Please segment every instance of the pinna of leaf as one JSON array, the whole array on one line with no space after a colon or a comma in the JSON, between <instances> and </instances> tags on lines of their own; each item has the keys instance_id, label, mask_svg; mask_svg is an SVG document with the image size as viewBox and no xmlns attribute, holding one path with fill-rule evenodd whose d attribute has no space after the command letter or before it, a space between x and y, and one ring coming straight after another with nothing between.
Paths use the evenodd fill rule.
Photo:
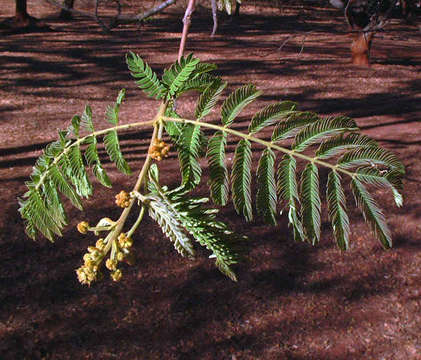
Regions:
<instances>
[{"instance_id":1,"label":"pinna of leaf","mask_svg":"<svg viewBox=\"0 0 421 360\"><path fill-rule=\"evenodd\" d=\"M153 129L148 154L132 190L119 195L118 205L124 204L120 218L113 220L103 217L94 227L83 221L79 227L85 233L89 231L100 237L95 246L90 246L84 257L84 265L77 270L79 279L84 285L99 279L103 262L111 272L112 280L119 281L123 274L118 266L121 261L130 262L132 238L147 213L155 221L182 256L195 257L193 240L208 249L218 268L232 279L237 279L231 266L238 262L245 245L243 237L234 234L225 223L217 219L219 207L228 205L231 199L236 212L252 222L255 212L269 224L275 225L277 216L285 210L295 239L315 244L320 242L322 203L319 175L320 166L328 169L328 180L325 188L328 213L337 244L343 251L349 247L350 224L343 181L348 176L352 195L375 236L385 248L391 247L391 235L384 214L366 185L390 189L397 205L402 206L402 182L404 167L394 154L378 145L375 141L360 133L355 121L344 116L323 118L314 113L298 111L294 102L286 101L271 104L254 114L246 131L236 130L233 126L240 113L262 93L253 85L243 85L223 99L218 122L207 122L203 119L214 111L226 87L221 78L212 74L215 65L201 62L191 54L165 69L162 80L139 55L130 52L126 58L129 69L137 84L144 94L159 101L159 106L154 119L133 123L119 124L119 111L125 96L124 89L119 93L116 103L107 109L106 118L114 126L97 132L94 128L91 109L88 105L81 116L75 116L67 130L60 131L58 140L48 145L35 164L30 180L26 183L28 190L19 201L19 210L25 222L27 234L34 239L40 234L53 241L67 223L64 202L65 197L77 208L82 209L82 198L91 196L93 187L88 175L89 168L102 185L110 187L111 182L103 165L104 160L98 149L102 138L108 157L123 174L131 174L131 170L120 148L119 131L147 126ZM170 147L178 156L181 179L179 187L171 189L161 183L157 162L167 156ZM174 102L185 92L199 93L193 119L186 118L175 110ZM209 168L209 197L194 197L191 193L202 181L201 157L205 157ZM256 144L262 151L256 169L256 197L252 195L253 177L252 153ZM232 166L227 166L227 148L228 138L236 142ZM129 213L137 208L139 212L137 220L130 226L126 224ZM281 143L286 140L292 144L289 148ZM209 206L210 199L215 207Z\"/></svg>"}]
</instances>

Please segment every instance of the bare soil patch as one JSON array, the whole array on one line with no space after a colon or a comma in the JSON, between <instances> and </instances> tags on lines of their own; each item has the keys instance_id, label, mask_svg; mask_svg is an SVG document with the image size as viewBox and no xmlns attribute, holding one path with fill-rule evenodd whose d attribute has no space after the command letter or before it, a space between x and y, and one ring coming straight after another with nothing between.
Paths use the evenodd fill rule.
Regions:
<instances>
[{"instance_id":1,"label":"bare soil patch","mask_svg":"<svg viewBox=\"0 0 421 360\"><path fill-rule=\"evenodd\" d=\"M194 16L188 48L204 61L215 62L232 89L240 84L254 82L264 93L258 107L279 100L297 100L302 108L328 114L342 114L354 117L363 131L397 154L406 166L405 207L395 208L391 195L379 191L378 197L387 215L394 240L394 249L383 251L357 211L352 211L351 250L342 254L334 243L325 216L322 242L316 247L294 242L284 218L275 229L258 222L245 226L230 206L221 213L232 226L250 237L248 259L237 268L239 281L234 283L223 277L205 256L192 262L179 257L157 227L150 220L136 236L137 265L124 268L124 276L120 284L105 280L89 288L79 285L74 272L86 248L95 239L79 236L74 225L82 219L98 219L104 216L117 217L118 211L113 204L114 193L130 188L134 179L120 175L107 165L115 185L112 190L97 189L93 198L85 203L85 214L70 208L71 223L62 238L51 244L44 240L34 243L26 238L17 209L17 197L25 191L24 184L41 149L55 138L58 129L67 127L71 116L82 111L87 102L92 106L98 128L107 126L103 120L104 108L114 100L120 87L127 88L128 98L122 109L122 122L133 122L151 117L157 105L137 91L124 62L125 52L138 52L159 72L175 60L181 28L182 6L171 9L140 27L124 26L105 36L94 22L81 18L66 23L58 19L59 10L29 0L29 12L49 25L49 32L0 35L0 200L3 204L0 238L0 359L389 359L421 359L421 201L419 197L421 176L420 148L421 142L421 38L417 27L396 21L374 39L371 68L358 68L349 64L349 37L341 14L335 10L313 5L286 5L279 9L257 4L244 7L237 23L223 18L217 37L210 39L211 19L209 8L200 8ZM149 133L140 131L123 135L123 148L132 168L139 169L144 158ZM162 162L163 177L173 186L179 181L176 161ZM0 6L2 17L11 16L14 8L4 1ZM193 99L187 96L184 106L192 105ZM288 44L279 49L288 36Z\"/></svg>"}]
</instances>

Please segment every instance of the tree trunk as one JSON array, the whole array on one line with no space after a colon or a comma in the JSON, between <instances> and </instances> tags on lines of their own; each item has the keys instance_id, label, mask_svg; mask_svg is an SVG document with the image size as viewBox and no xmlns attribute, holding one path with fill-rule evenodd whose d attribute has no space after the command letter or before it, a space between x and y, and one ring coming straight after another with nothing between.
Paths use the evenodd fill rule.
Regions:
<instances>
[{"instance_id":1,"label":"tree trunk","mask_svg":"<svg viewBox=\"0 0 421 360\"><path fill-rule=\"evenodd\" d=\"M16 4L15 18L15 22L16 24L22 26L28 26L31 18L27 12L27 0L15 0Z\"/></svg>"},{"instance_id":2,"label":"tree trunk","mask_svg":"<svg viewBox=\"0 0 421 360\"><path fill-rule=\"evenodd\" d=\"M365 33L361 32L354 38L351 47L352 60L352 64L362 66L369 66L370 62L370 52L373 35L373 33Z\"/></svg>"},{"instance_id":3,"label":"tree trunk","mask_svg":"<svg viewBox=\"0 0 421 360\"><path fill-rule=\"evenodd\" d=\"M72 18L72 12L65 9L62 9L59 16L61 19L68 20ZM69 9L73 9L74 4L74 0L64 0L62 5Z\"/></svg>"}]
</instances>

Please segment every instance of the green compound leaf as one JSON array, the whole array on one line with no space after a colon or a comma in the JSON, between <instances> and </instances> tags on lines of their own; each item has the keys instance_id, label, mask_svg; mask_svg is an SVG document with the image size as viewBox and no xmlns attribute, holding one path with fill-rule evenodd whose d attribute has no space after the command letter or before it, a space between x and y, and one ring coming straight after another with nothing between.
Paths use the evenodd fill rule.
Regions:
<instances>
[{"instance_id":1,"label":"green compound leaf","mask_svg":"<svg viewBox=\"0 0 421 360\"><path fill-rule=\"evenodd\" d=\"M159 80L156 74L152 70L148 64L142 60L140 56L131 52L126 55L126 60L127 64L132 76L137 79L136 83L148 96L153 98L160 99L165 96L165 88Z\"/></svg>"},{"instance_id":2,"label":"green compound leaf","mask_svg":"<svg viewBox=\"0 0 421 360\"><path fill-rule=\"evenodd\" d=\"M252 213L251 196L251 145L248 140L242 139L238 144L235 151L233 165L231 174L232 192L232 197L235 209L239 215L240 213L245 217L246 221L251 221L253 217Z\"/></svg>"},{"instance_id":3,"label":"green compound leaf","mask_svg":"<svg viewBox=\"0 0 421 360\"><path fill-rule=\"evenodd\" d=\"M343 134L329 139L321 144L319 148L316 153L317 158L322 159L327 159L346 151L358 148L379 147L375 140L372 139L367 136L356 133L351 133L345 136Z\"/></svg>"},{"instance_id":4,"label":"green compound leaf","mask_svg":"<svg viewBox=\"0 0 421 360\"><path fill-rule=\"evenodd\" d=\"M272 104L265 107L265 108L254 115L249 126L249 133L253 134L263 129L268 126L272 125L280 119L284 118L294 110L296 106L296 103L289 101L285 101L276 104Z\"/></svg>"},{"instance_id":5,"label":"green compound leaf","mask_svg":"<svg viewBox=\"0 0 421 360\"><path fill-rule=\"evenodd\" d=\"M380 241L384 248L389 248L392 246L391 235L390 231L385 220L384 214L382 212L375 201L366 189L364 185L357 178L353 178L350 185L357 205L361 210L365 220L369 224L377 239Z\"/></svg>"},{"instance_id":6,"label":"green compound leaf","mask_svg":"<svg viewBox=\"0 0 421 360\"><path fill-rule=\"evenodd\" d=\"M153 194L149 198L159 199L171 213L171 216L176 219L177 229L185 235L188 233L198 242L212 252L211 258L215 258L215 263L219 270L236 282L236 276L230 266L236 264L240 258L240 243L244 242L244 237L240 237L229 230L226 224L216 219L216 215L220 210L205 207L209 200L208 198L200 198L192 197L188 192L180 193L177 189L169 191L165 188L161 188L158 182L158 169L151 167L149 176L153 184L150 188ZM168 210L161 209L161 213L165 214ZM163 231L167 228L164 226ZM186 239L182 240L186 243Z\"/></svg>"},{"instance_id":7,"label":"green compound leaf","mask_svg":"<svg viewBox=\"0 0 421 360\"><path fill-rule=\"evenodd\" d=\"M85 143L89 145L86 148L84 153L87 164L92 168L93 173L98 180L101 184L107 187L111 187L112 183L103 167L98 154L97 145L97 140L95 136L91 136L86 139Z\"/></svg>"},{"instance_id":8,"label":"green compound leaf","mask_svg":"<svg viewBox=\"0 0 421 360\"><path fill-rule=\"evenodd\" d=\"M185 233L177 215L178 215L174 208L169 204L156 196L150 196L148 206L149 214L159 225L162 231L170 240L174 245L174 247L181 256L194 257L195 253L190 239Z\"/></svg>"},{"instance_id":9,"label":"green compound leaf","mask_svg":"<svg viewBox=\"0 0 421 360\"><path fill-rule=\"evenodd\" d=\"M222 106L221 113L221 117L222 123L226 126L230 126L239 113L249 104L257 98L261 93L260 91L256 90L255 85L244 85L238 89L233 92L224 102Z\"/></svg>"},{"instance_id":10,"label":"green compound leaf","mask_svg":"<svg viewBox=\"0 0 421 360\"><path fill-rule=\"evenodd\" d=\"M88 178L83 161L81 151L79 145L73 145L68 152L64 162L61 163L64 171L66 175L70 180L74 186L78 194L83 197L87 198L92 195L93 189L91 184Z\"/></svg>"},{"instance_id":11,"label":"green compound leaf","mask_svg":"<svg viewBox=\"0 0 421 360\"><path fill-rule=\"evenodd\" d=\"M177 144L180 164L180 168L182 176L182 186L187 190L191 190L199 184L202 172L198 159L201 148L202 138L200 127L186 123L181 130L181 136L179 136Z\"/></svg>"},{"instance_id":12,"label":"green compound leaf","mask_svg":"<svg viewBox=\"0 0 421 360\"><path fill-rule=\"evenodd\" d=\"M356 124L354 120L346 117L337 117L333 118L321 119L304 127L295 137L295 141L292 147L295 151L302 151L312 144L319 142L327 137L348 131L352 131L358 129Z\"/></svg>"},{"instance_id":13,"label":"green compound leaf","mask_svg":"<svg viewBox=\"0 0 421 360\"><path fill-rule=\"evenodd\" d=\"M275 217L276 213L277 197L275 174L274 166L275 162L275 154L271 150L267 148L263 152L258 164L257 175L257 190L256 199L257 213L263 217L266 223L276 225L276 221Z\"/></svg>"},{"instance_id":14,"label":"green compound leaf","mask_svg":"<svg viewBox=\"0 0 421 360\"><path fill-rule=\"evenodd\" d=\"M94 131L94 127L92 119L92 110L90 106L88 104L85 108L83 113L81 117L81 127L85 129L90 133L93 133Z\"/></svg>"},{"instance_id":15,"label":"green compound leaf","mask_svg":"<svg viewBox=\"0 0 421 360\"><path fill-rule=\"evenodd\" d=\"M277 177L277 192L282 199L286 200L288 208L288 215L289 225L293 226L294 234L294 241L304 241L305 237L303 227L299 215L298 204L299 206L299 199L297 182L296 177L296 162L295 158L289 155L285 155L281 162L279 163Z\"/></svg>"},{"instance_id":16,"label":"green compound leaf","mask_svg":"<svg viewBox=\"0 0 421 360\"><path fill-rule=\"evenodd\" d=\"M174 64L168 69L165 70L163 75L162 80L167 89L167 100L172 98L177 97L178 93L182 90L185 84L189 80L191 80L191 76L200 60L194 57L192 53L186 57L182 57L179 61Z\"/></svg>"},{"instance_id":17,"label":"green compound leaf","mask_svg":"<svg viewBox=\"0 0 421 360\"><path fill-rule=\"evenodd\" d=\"M219 78L212 83L204 90L199 99L196 109L195 115L197 120L199 120L209 114L212 109L215 105L219 97L227 84L226 82L222 82Z\"/></svg>"},{"instance_id":18,"label":"green compound leaf","mask_svg":"<svg viewBox=\"0 0 421 360\"><path fill-rule=\"evenodd\" d=\"M104 138L104 144L106 151L111 159L116 165L119 170L125 174L129 175L131 174L131 170L128 164L124 158L120 148L117 132L115 130L111 130Z\"/></svg>"},{"instance_id":19,"label":"green compound leaf","mask_svg":"<svg viewBox=\"0 0 421 360\"><path fill-rule=\"evenodd\" d=\"M181 90L180 88L179 94L189 91L198 91L201 93L213 83L216 81L220 80L220 78L216 76L209 74L206 73L195 76L195 72L193 72L190 79L185 82L182 88ZM196 66L199 66L203 63L200 63Z\"/></svg>"},{"instance_id":20,"label":"green compound leaf","mask_svg":"<svg viewBox=\"0 0 421 360\"><path fill-rule=\"evenodd\" d=\"M54 241L54 235L62 236L60 229L62 228L58 225L51 211L46 205L41 194L36 189L32 189L24 195L25 200L20 200L20 206L19 211L21 215L26 221L26 230L28 235L35 240L36 234L36 229L43 234L46 238L52 242Z\"/></svg>"},{"instance_id":21,"label":"green compound leaf","mask_svg":"<svg viewBox=\"0 0 421 360\"><path fill-rule=\"evenodd\" d=\"M287 116L286 120L282 121L278 123L274 130L271 138L272 142L278 142L289 138L295 136L303 127L307 125L315 122L319 120L319 118L317 114L310 112L301 112L295 111Z\"/></svg>"},{"instance_id":22,"label":"green compound leaf","mask_svg":"<svg viewBox=\"0 0 421 360\"><path fill-rule=\"evenodd\" d=\"M50 168L50 178L55 187L65 196L69 199L74 206L80 210L84 210L83 209L80 196L78 194L68 182L62 172L58 166L54 166Z\"/></svg>"},{"instance_id":23,"label":"green compound leaf","mask_svg":"<svg viewBox=\"0 0 421 360\"><path fill-rule=\"evenodd\" d=\"M228 173L225 161L226 133L218 131L213 136L208 143L207 157L209 166L210 190L211 197L214 203L220 205L225 206L228 200L229 184Z\"/></svg>"},{"instance_id":24,"label":"green compound leaf","mask_svg":"<svg viewBox=\"0 0 421 360\"><path fill-rule=\"evenodd\" d=\"M347 169L355 167L365 166L367 165L375 167L379 165L395 170L402 174L406 173L405 172L404 166L394 154L387 150L379 147L368 147L370 148L363 147L350 151L346 153L339 159L338 164L341 168Z\"/></svg>"},{"instance_id":25,"label":"green compound leaf","mask_svg":"<svg viewBox=\"0 0 421 360\"><path fill-rule=\"evenodd\" d=\"M120 91L115 104L113 105L115 106L109 106L107 107L106 116L107 121L111 123L112 124L117 126L119 122L119 116L120 106L122 102L125 97L125 89L120 90Z\"/></svg>"},{"instance_id":26,"label":"green compound leaf","mask_svg":"<svg viewBox=\"0 0 421 360\"><path fill-rule=\"evenodd\" d=\"M301 202L302 222L306 236L312 243L314 245L320 241L321 223L321 201L319 191L319 185L318 170L317 166L310 162L305 168L302 174L301 183Z\"/></svg>"},{"instance_id":27,"label":"green compound leaf","mask_svg":"<svg viewBox=\"0 0 421 360\"><path fill-rule=\"evenodd\" d=\"M363 183L370 184L381 188L388 187L392 190L394 197L395 202L398 207L401 207L403 204L403 197L400 191L402 188L402 173L396 170L388 171L381 171L376 168L372 167L362 167L357 169L354 177Z\"/></svg>"},{"instance_id":28,"label":"green compound leaf","mask_svg":"<svg viewBox=\"0 0 421 360\"><path fill-rule=\"evenodd\" d=\"M347 250L349 246L349 235L350 231L349 220L346 210L346 201L345 196L341 182L341 176L335 171L331 171L328 176L327 189L327 196L329 218L332 224L334 235L339 248L342 250Z\"/></svg>"}]
</instances>

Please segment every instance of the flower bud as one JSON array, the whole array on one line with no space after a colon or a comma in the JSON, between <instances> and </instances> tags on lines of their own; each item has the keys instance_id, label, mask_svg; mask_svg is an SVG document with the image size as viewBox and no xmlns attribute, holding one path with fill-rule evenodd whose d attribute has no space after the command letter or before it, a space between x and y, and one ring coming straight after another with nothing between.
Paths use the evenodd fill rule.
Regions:
<instances>
[{"instance_id":1,"label":"flower bud","mask_svg":"<svg viewBox=\"0 0 421 360\"><path fill-rule=\"evenodd\" d=\"M117 282L121 280L122 277L122 273L120 269L115 270L112 274L111 272L111 277L113 281Z\"/></svg>"},{"instance_id":2,"label":"flower bud","mask_svg":"<svg viewBox=\"0 0 421 360\"><path fill-rule=\"evenodd\" d=\"M88 230L89 226L89 223L85 221L83 221L79 223L78 222L77 229L81 234L86 234Z\"/></svg>"},{"instance_id":3,"label":"flower bud","mask_svg":"<svg viewBox=\"0 0 421 360\"><path fill-rule=\"evenodd\" d=\"M117 261L121 262L124 258L124 254L120 251L116 254L116 257Z\"/></svg>"},{"instance_id":4,"label":"flower bud","mask_svg":"<svg viewBox=\"0 0 421 360\"><path fill-rule=\"evenodd\" d=\"M108 259L107 259L105 264L106 268L112 271L116 270L117 266L117 262L116 260Z\"/></svg>"},{"instance_id":5,"label":"flower bud","mask_svg":"<svg viewBox=\"0 0 421 360\"><path fill-rule=\"evenodd\" d=\"M95 245L99 250L103 250L105 246L104 239L100 238L100 240L99 238Z\"/></svg>"}]
</instances>

